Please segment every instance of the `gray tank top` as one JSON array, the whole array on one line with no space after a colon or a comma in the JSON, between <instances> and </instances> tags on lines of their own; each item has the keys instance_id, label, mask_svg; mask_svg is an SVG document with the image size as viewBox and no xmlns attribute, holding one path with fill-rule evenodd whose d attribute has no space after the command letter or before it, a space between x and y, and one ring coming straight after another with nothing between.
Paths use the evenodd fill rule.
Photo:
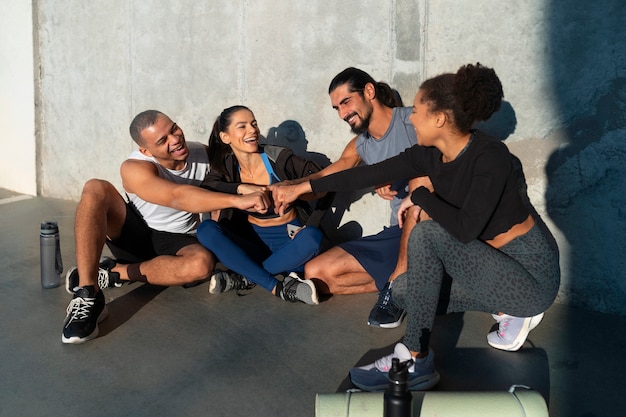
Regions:
<instances>
[{"instance_id":1,"label":"gray tank top","mask_svg":"<svg viewBox=\"0 0 626 417\"><path fill-rule=\"evenodd\" d=\"M412 109L411 107L399 107L393 109L392 117L390 125L384 135L380 139L375 139L366 132L360 135L357 139L356 144L357 152L363 161L368 165L374 164L397 155L406 149L416 144L417 140L415 130L409 119ZM390 203L392 211L390 221L391 226L398 224L397 217L397 212L403 198L408 195L408 182L409 178L397 181L392 184L392 189L399 192Z\"/></svg>"}]
</instances>

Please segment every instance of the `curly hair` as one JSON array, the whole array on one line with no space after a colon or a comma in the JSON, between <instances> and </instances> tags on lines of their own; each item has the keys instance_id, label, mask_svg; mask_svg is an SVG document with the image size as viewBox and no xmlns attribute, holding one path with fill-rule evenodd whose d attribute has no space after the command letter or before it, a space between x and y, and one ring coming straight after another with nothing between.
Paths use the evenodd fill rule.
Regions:
<instances>
[{"instance_id":1,"label":"curly hair","mask_svg":"<svg viewBox=\"0 0 626 417\"><path fill-rule=\"evenodd\" d=\"M490 118L492 114L499 110L504 96L501 83L494 70L478 63L475 65L469 64L461 67L455 74L448 73L437 76L423 82L420 88L422 92L422 103L429 103L429 110L433 112L444 111L451 117L453 123L459 131L464 132L469 131L474 123L478 121L484 121Z\"/></svg>"}]
</instances>

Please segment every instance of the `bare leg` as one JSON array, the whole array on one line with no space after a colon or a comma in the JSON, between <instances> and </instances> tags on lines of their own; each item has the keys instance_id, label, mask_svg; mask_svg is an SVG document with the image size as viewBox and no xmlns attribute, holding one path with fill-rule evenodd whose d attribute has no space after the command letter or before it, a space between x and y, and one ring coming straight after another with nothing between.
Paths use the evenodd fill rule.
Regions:
<instances>
[{"instance_id":1,"label":"bare leg","mask_svg":"<svg viewBox=\"0 0 626 417\"><path fill-rule=\"evenodd\" d=\"M340 247L334 247L314 258L305 264L305 277L314 281L320 293L329 294L353 294L373 292L377 292L377 290L374 279L368 274L357 260L351 255Z\"/></svg>"},{"instance_id":2,"label":"bare leg","mask_svg":"<svg viewBox=\"0 0 626 417\"><path fill-rule=\"evenodd\" d=\"M90 285L98 288L97 279L100 255L106 239L116 239L121 233L126 214L126 206L125 202L114 186L107 181L92 179L85 184L77 209L75 223L76 256L80 287ZM215 265L215 259L213 254L198 244L184 247L174 256L159 256L149 261L141 263L140 268L141 273L146 276L148 282L158 285L182 285L207 278L213 270ZM119 273L122 280L128 280L127 265L117 264L111 271Z\"/></svg>"},{"instance_id":3,"label":"bare leg","mask_svg":"<svg viewBox=\"0 0 626 417\"><path fill-rule=\"evenodd\" d=\"M92 179L85 184L76 212L75 227L76 255L80 286L92 285L98 289L97 281L99 260L107 236L114 238L120 235L125 218L126 208L124 200L112 184L104 180Z\"/></svg>"},{"instance_id":4,"label":"bare leg","mask_svg":"<svg viewBox=\"0 0 626 417\"><path fill-rule=\"evenodd\" d=\"M148 283L166 286L183 285L208 278L213 271L215 266L215 258L211 252L199 244L194 244L185 247L179 250L176 255L162 255L140 264L140 272L145 275ZM129 279L127 271L128 265L122 264L118 264L111 270L120 273L120 279L125 280Z\"/></svg>"}]
</instances>

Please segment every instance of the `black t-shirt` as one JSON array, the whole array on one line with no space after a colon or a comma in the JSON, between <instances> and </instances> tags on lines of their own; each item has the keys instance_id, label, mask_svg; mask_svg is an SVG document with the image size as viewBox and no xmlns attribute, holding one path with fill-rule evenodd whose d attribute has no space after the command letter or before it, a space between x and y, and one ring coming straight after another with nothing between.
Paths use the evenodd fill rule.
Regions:
<instances>
[{"instance_id":1,"label":"black t-shirt","mask_svg":"<svg viewBox=\"0 0 626 417\"><path fill-rule=\"evenodd\" d=\"M432 193L424 187L417 188L411 196L411 200L422 208L436 221L450 233L463 242L468 242L474 239L489 240L528 218L529 212L523 202L519 182L522 173L513 167L511 154L503 143L476 130L468 147L459 157L448 163L442 163L442 153L437 148L415 145L397 156L373 165L355 168L311 181L311 187L314 192L332 191L348 191L383 184L395 179L428 175L436 192Z\"/></svg>"}]
</instances>

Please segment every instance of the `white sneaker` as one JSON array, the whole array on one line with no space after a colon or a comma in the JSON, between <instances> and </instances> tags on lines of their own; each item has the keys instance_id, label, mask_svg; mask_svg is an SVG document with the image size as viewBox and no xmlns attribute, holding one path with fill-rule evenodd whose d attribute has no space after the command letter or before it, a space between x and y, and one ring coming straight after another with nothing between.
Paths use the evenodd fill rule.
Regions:
<instances>
[{"instance_id":1,"label":"white sneaker","mask_svg":"<svg viewBox=\"0 0 626 417\"><path fill-rule=\"evenodd\" d=\"M508 351L518 351L523 345L528 336L529 332L538 326L543 319L544 313L541 313L531 317L516 317L504 314L502 315L492 315L499 324L499 329L488 334L487 339L489 345L497 349Z\"/></svg>"}]
</instances>

